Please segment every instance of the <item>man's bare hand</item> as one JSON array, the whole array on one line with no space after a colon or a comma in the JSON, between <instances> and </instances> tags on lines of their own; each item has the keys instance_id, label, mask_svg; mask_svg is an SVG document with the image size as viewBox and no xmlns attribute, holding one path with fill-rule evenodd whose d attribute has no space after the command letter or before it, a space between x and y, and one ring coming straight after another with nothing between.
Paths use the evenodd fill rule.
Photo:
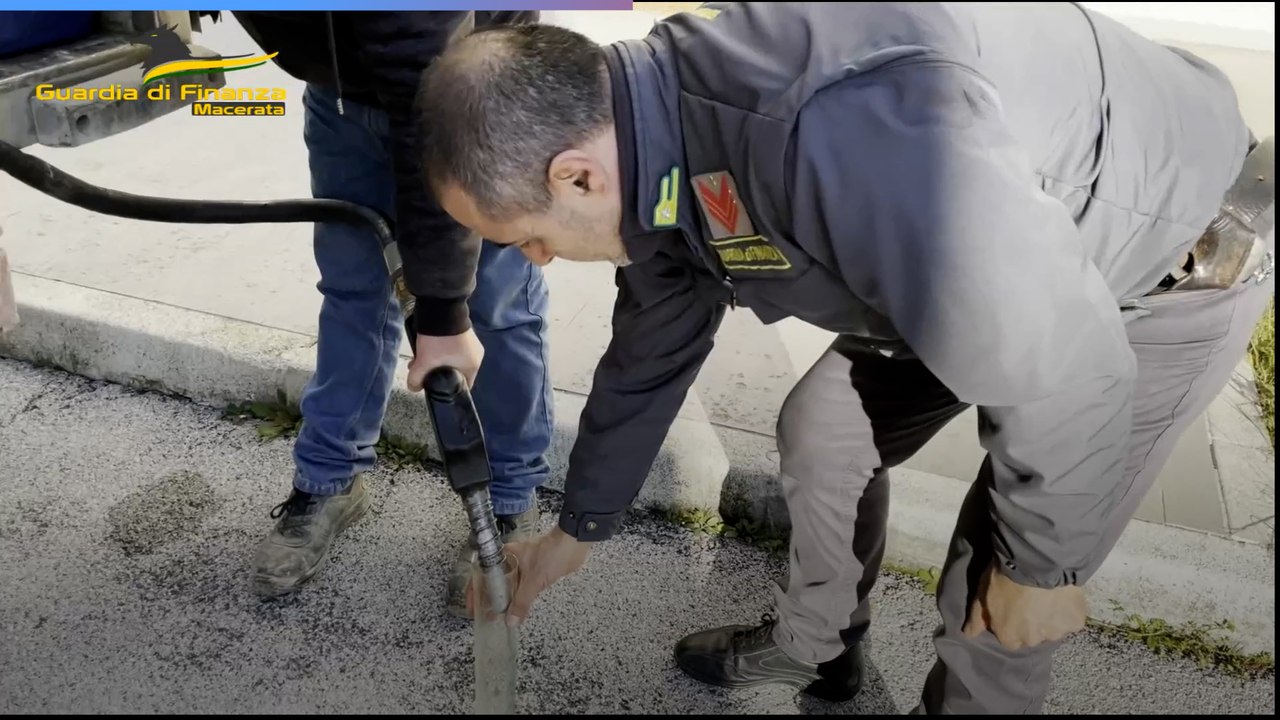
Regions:
<instances>
[{"instance_id":1,"label":"man's bare hand","mask_svg":"<svg viewBox=\"0 0 1280 720\"><path fill-rule=\"evenodd\" d=\"M591 551L592 543L579 541L557 527L533 541L521 543L512 543L505 546L505 550L517 558L517 573L507 613L507 624L518 625L526 620L534 603L539 595L559 580L578 571L585 563ZM474 582L467 587L467 610L474 617L475 612Z\"/></svg>"},{"instance_id":2,"label":"man's bare hand","mask_svg":"<svg viewBox=\"0 0 1280 720\"><path fill-rule=\"evenodd\" d=\"M966 636L975 637L986 631L992 632L1001 644L1012 650L1036 646L1044 642L1058 641L1085 627L1087 610L1083 588L1076 586L1066 586L1050 589L1031 587L1018 584L1004 575L992 563L983 575L963 631Z\"/></svg>"},{"instance_id":3,"label":"man's bare hand","mask_svg":"<svg viewBox=\"0 0 1280 720\"><path fill-rule=\"evenodd\" d=\"M408 384L409 391L418 392L423 389L426 375L432 370L439 367L451 367L460 371L466 379L469 388L473 386L484 355L484 349L474 331L470 329L461 334L452 336L436 336L418 335L415 356L409 365Z\"/></svg>"}]
</instances>

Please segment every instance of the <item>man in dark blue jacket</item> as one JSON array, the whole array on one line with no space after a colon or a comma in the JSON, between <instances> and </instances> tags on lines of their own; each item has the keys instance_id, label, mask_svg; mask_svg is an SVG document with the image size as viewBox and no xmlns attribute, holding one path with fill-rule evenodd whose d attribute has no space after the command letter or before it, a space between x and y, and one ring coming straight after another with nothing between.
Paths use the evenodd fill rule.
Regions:
<instances>
[{"instance_id":1,"label":"man in dark blue jacket","mask_svg":"<svg viewBox=\"0 0 1280 720\"><path fill-rule=\"evenodd\" d=\"M534 490L546 480L552 427L552 404L546 332L548 294L540 271L517 250L485 245L443 212L422 178L412 110L421 72L455 39L480 26L535 21L536 13L410 12L236 12L240 24L286 73L306 82L304 138L308 149L313 195L358 203L382 212L394 222L408 288L416 299L413 321L420 338L409 378L410 389L419 389L426 372L435 365L458 366L471 381L491 453L494 508L509 540L524 538L538 523ZM260 547L255 563L256 583L268 595L291 590L312 577L326 556L337 533L360 517L370 504L361 474L372 467L404 329L377 241L368 231L340 225L317 225L313 242L322 292L317 368L300 401L304 422L295 447L296 473L289 498L274 511L280 521ZM460 615L471 543L463 543L450 586L449 608Z\"/></svg>"},{"instance_id":2,"label":"man in dark blue jacket","mask_svg":"<svg viewBox=\"0 0 1280 720\"><path fill-rule=\"evenodd\" d=\"M474 34L446 52L424 77L423 146L429 176L450 215L498 244L520 247L532 260L602 260L619 265L612 340L598 366L572 454L559 526L533 543L513 547L522 570L509 614L522 619L538 593L585 562L592 544L609 538L637 494L726 313L746 307L767 324L793 316L839 335L788 396L778 421L781 478L791 518L791 575L776 590L778 614L759 626L728 626L694 634L677 643L677 663L693 677L727 687L789 682L824 698L847 699L859 690L870 593L884 552L890 468L906 460L967 406L977 406L986 460L961 509L938 593L937 663L926 684L921 710L956 713L1037 711L1048 689L1053 649L1086 621L1083 587L1105 559L1183 432L1226 384L1272 294L1273 143L1254 143L1223 73L1187 53L1161 46L1073 3L711 3L658 24L646 39L600 46L554 26L500 29Z\"/></svg>"}]
</instances>

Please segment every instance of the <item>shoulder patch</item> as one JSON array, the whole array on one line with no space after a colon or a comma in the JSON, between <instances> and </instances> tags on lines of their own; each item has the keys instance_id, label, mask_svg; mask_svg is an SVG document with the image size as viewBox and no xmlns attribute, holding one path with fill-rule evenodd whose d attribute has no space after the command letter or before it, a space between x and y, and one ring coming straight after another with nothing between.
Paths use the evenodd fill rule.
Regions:
<instances>
[{"instance_id":1,"label":"shoulder patch","mask_svg":"<svg viewBox=\"0 0 1280 720\"><path fill-rule=\"evenodd\" d=\"M693 188L704 217L711 231L712 238L717 240L727 238L754 235L755 231L746 209L742 204L732 175L726 171L701 174L694 178Z\"/></svg>"},{"instance_id":2,"label":"shoulder patch","mask_svg":"<svg viewBox=\"0 0 1280 720\"><path fill-rule=\"evenodd\" d=\"M725 270L735 277L773 276L792 269L793 265L781 249L767 238L757 233L730 172L720 171L694 176L693 190L711 235L710 244L718 256Z\"/></svg>"}]
</instances>

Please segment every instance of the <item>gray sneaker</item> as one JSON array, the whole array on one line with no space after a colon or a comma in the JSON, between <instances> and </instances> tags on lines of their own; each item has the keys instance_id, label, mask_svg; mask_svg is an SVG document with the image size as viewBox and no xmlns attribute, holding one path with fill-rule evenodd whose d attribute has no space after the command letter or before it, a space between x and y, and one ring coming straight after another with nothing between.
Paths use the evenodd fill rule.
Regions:
<instances>
[{"instance_id":1,"label":"gray sneaker","mask_svg":"<svg viewBox=\"0 0 1280 720\"><path fill-rule=\"evenodd\" d=\"M449 582L447 612L456 617L471 619L466 607L466 588L475 564L478 552L474 535L468 531L468 539L458 553ZM503 543L523 542L535 538L541 517L540 511L536 505L522 514L514 516L496 516Z\"/></svg>"},{"instance_id":2,"label":"gray sneaker","mask_svg":"<svg viewBox=\"0 0 1280 720\"><path fill-rule=\"evenodd\" d=\"M254 562L255 584L260 594L272 597L292 592L309 580L320 570L328 556L333 541L338 534L362 517L371 505L362 474L358 475L345 493L330 496L310 494L294 489L287 500L274 508L270 516L280 521L258 548Z\"/></svg>"}]
</instances>

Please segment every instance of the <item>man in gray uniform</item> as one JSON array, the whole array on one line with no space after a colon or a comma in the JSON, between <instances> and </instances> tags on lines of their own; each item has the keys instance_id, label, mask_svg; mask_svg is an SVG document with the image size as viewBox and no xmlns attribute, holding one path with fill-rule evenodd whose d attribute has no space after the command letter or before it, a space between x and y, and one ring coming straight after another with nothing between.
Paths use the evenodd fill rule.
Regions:
<instances>
[{"instance_id":1,"label":"man in gray uniform","mask_svg":"<svg viewBox=\"0 0 1280 720\"><path fill-rule=\"evenodd\" d=\"M793 316L840 335L788 396L778 422L781 473L792 522L790 577L777 588L777 614L758 627L730 626L687 636L675 650L680 667L702 681L732 687L784 681L831 700L853 697L861 683L860 641L870 621L867 599L882 560L888 504L888 469L905 461L966 406L977 406L986 461L961 510L939 590L938 661L926 684L920 709L933 713L1039 711L1048 686L1053 648L1085 622L1082 587L1105 559L1182 432L1227 382L1272 291L1273 199L1269 159L1260 182L1252 165L1272 151L1252 140L1226 77L1190 54L1160 46L1074 4L714 3L658 24L647 38L600 47L567 30L539 26L479 32L445 55L424 75L423 154L446 211L487 239L521 247L532 260L609 260L619 265L613 339L600 361L572 455L558 528L518 548L522 573L510 614L524 618L538 593L585 562L592 544L609 538L634 500L728 309L749 307L765 324Z\"/></svg>"}]
</instances>

